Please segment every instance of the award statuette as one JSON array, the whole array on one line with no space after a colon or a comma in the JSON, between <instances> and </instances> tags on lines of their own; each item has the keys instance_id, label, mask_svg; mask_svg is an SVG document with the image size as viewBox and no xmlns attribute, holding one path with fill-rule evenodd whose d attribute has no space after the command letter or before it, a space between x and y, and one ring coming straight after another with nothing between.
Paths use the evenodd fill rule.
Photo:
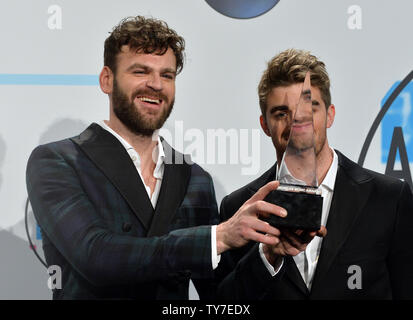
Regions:
<instances>
[{"instance_id":1,"label":"award statuette","mask_svg":"<svg viewBox=\"0 0 413 320\"><path fill-rule=\"evenodd\" d=\"M310 231L314 231L319 229L321 225L321 217L323 200L321 193L318 189L318 185L316 171L316 160L312 106L311 91L310 72L307 72L302 88L299 100L293 116L290 109L289 116L285 117L290 129L290 134L286 148L276 178L280 183L279 187L275 190L270 192L264 200L282 207L286 209L288 213L287 217L283 218L273 215L268 218L263 219L276 228L282 228L301 229Z\"/></svg>"}]
</instances>

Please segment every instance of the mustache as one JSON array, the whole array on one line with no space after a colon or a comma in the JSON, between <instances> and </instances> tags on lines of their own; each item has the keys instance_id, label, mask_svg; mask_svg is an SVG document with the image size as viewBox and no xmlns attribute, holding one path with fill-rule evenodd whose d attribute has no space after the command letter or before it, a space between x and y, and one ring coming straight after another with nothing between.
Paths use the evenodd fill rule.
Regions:
<instances>
[{"instance_id":1,"label":"mustache","mask_svg":"<svg viewBox=\"0 0 413 320\"><path fill-rule=\"evenodd\" d=\"M309 122L313 122L313 115L311 114L307 114L303 115L297 116L292 120L292 125L297 124L299 124Z\"/></svg>"},{"instance_id":2,"label":"mustache","mask_svg":"<svg viewBox=\"0 0 413 320\"><path fill-rule=\"evenodd\" d=\"M132 95L132 101L138 96L147 96L151 97L164 101L168 102L168 97L164 94L161 92L157 92L152 90L144 89L139 89L135 91L134 91Z\"/></svg>"}]
</instances>

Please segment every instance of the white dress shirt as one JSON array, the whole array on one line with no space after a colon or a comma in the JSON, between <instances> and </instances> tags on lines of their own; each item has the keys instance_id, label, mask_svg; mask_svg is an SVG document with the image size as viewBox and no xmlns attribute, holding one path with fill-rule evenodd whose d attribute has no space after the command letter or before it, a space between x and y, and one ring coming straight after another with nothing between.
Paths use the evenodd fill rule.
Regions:
<instances>
[{"instance_id":1,"label":"white dress shirt","mask_svg":"<svg viewBox=\"0 0 413 320\"><path fill-rule=\"evenodd\" d=\"M162 181L164 172L164 163L165 155L163 147L159 136L157 131L154 132L154 136L155 136L157 140L157 144L153 152L154 160L156 156L157 162L152 176L156 179L156 184L152 196L151 193L150 187L146 185L144 180L142 176L141 167L141 160L139 155L133 147L122 137L107 125L104 121L100 121L99 124L102 128L108 131L118 139L125 149L129 155L134 164L137 171L147 192L149 198L152 204L153 208L155 208L158 199Z\"/></svg>"},{"instance_id":2,"label":"white dress shirt","mask_svg":"<svg viewBox=\"0 0 413 320\"><path fill-rule=\"evenodd\" d=\"M311 287L321 248L323 238L317 236L307 245L306 250L293 257L293 258L302 277L309 290L311 290ZM333 153L333 161L323 181L318 189L322 191L323 203L321 222L321 225L326 226L327 221L333 195L335 182L338 168L338 159L337 155L333 149L331 149ZM262 250L262 244L260 244L260 254L263 261L271 275L273 276L278 273L284 261L278 261L278 264L275 269L267 260Z\"/></svg>"},{"instance_id":3,"label":"white dress shirt","mask_svg":"<svg viewBox=\"0 0 413 320\"><path fill-rule=\"evenodd\" d=\"M163 177L164 173L165 163L165 155L162 143L159 136L159 132L157 129L154 133L154 135L157 139L157 144L153 152L154 158L158 159L153 173L154 178L156 178L156 183L155 188L151 196L151 192L150 187L146 185L141 173L141 162L139 154L136 151L127 141L112 129L103 121L103 120L98 123L101 127L109 132L117 138L126 150L134 164L140 177L143 184L147 192L149 198L154 209L156 206L160 191ZM216 225L211 227L212 267L214 270L217 267L220 260L220 255L217 255L216 238Z\"/></svg>"}]
</instances>

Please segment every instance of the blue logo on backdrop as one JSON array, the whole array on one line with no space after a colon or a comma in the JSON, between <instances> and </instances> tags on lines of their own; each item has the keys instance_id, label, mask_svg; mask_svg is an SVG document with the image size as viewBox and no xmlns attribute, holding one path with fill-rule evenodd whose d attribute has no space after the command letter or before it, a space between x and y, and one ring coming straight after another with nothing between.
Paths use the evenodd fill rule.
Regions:
<instances>
[{"instance_id":1,"label":"blue logo on backdrop","mask_svg":"<svg viewBox=\"0 0 413 320\"><path fill-rule=\"evenodd\" d=\"M224 15L234 18L238 18L243 19L253 18L263 14L267 12L275 6L280 0L205 0L209 5L217 11Z\"/></svg>"},{"instance_id":2,"label":"blue logo on backdrop","mask_svg":"<svg viewBox=\"0 0 413 320\"><path fill-rule=\"evenodd\" d=\"M402 179L408 183L413 191L413 185L410 167L410 162L413 162L413 112L412 108L413 102L413 70L401 81L395 82L391 89L387 93L382 101L382 107L373 124L369 131L358 160L358 164L363 165L369 147L376 131L381 123L381 162L386 164L385 174L391 176Z\"/></svg>"},{"instance_id":3,"label":"blue logo on backdrop","mask_svg":"<svg viewBox=\"0 0 413 320\"><path fill-rule=\"evenodd\" d=\"M407 156L409 162L413 162L413 112L412 108L413 102L413 82L410 82L399 94L390 107L383 118L382 122L381 145L382 152L381 161L383 163L387 163L391 149L393 133L394 133L394 128L399 127L403 134L400 138L403 138ZM400 83L398 80L392 87L383 99L382 104L388 99L390 95ZM400 162L400 149L395 156L396 162Z\"/></svg>"},{"instance_id":4,"label":"blue logo on backdrop","mask_svg":"<svg viewBox=\"0 0 413 320\"><path fill-rule=\"evenodd\" d=\"M42 250L42 236L40 227L37 223L33 214L30 203L29 199L27 197L25 208L25 224L26 234L31 250L42 264L47 268L47 265L44 259L44 254Z\"/></svg>"},{"instance_id":5,"label":"blue logo on backdrop","mask_svg":"<svg viewBox=\"0 0 413 320\"><path fill-rule=\"evenodd\" d=\"M73 74L0 74L0 85L53 85L70 86L95 86L99 85L99 75Z\"/></svg>"},{"instance_id":6,"label":"blue logo on backdrop","mask_svg":"<svg viewBox=\"0 0 413 320\"><path fill-rule=\"evenodd\" d=\"M39 225L37 223L36 225L36 240L42 240L41 230Z\"/></svg>"}]
</instances>

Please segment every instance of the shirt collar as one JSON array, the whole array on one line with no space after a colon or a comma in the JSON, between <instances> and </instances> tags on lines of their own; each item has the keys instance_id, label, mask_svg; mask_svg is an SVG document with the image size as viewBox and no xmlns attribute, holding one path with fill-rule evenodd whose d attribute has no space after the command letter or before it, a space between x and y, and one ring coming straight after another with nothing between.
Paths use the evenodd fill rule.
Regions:
<instances>
[{"instance_id":1,"label":"shirt collar","mask_svg":"<svg viewBox=\"0 0 413 320\"><path fill-rule=\"evenodd\" d=\"M321 185L327 188L331 191L335 190L334 189L335 182L338 168L338 157L334 149L330 148L332 150L333 154L333 160L327 173Z\"/></svg>"},{"instance_id":2,"label":"shirt collar","mask_svg":"<svg viewBox=\"0 0 413 320\"><path fill-rule=\"evenodd\" d=\"M338 157L334 149L330 148L330 149L333 153L333 160L327 173L323 181L320 186L322 186L328 189L330 190L328 191L333 191L338 168ZM288 168L286 168L287 172L287 177L291 180L287 182L298 184L303 184L303 182L302 181L295 178L289 173ZM279 178L278 173L279 169L279 165L277 162L276 173L276 180L280 179Z\"/></svg>"},{"instance_id":3,"label":"shirt collar","mask_svg":"<svg viewBox=\"0 0 413 320\"><path fill-rule=\"evenodd\" d=\"M157 135L157 138L158 142L156 147L155 148L154 152L157 152L157 160L155 169L153 174L155 178L160 179L161 179L163 175L164 163L165 158L165 154L162 142L160 139L159 134L159 130L157 130L153 133Z\"/></svg>"},{"instance_id":4,"label":"shirt collar","mask_svg":"<svg viewBox=\"0 0 413 320\"><path fill-rule=\"evenodd\" d=\"M155 178L161 178L162 174L163 166L165 158L165 154L164 150L159 134L159 130L155 130L153 134L153 138L157 140L157 144L154 150L154 154L155 154L157 159L156 166L154 170L154 174L153 174ZM117 138L123 146L131 158L135 162L136 161L140 169L140 156L136 151L126 140L107 125L104 120L97 122L101 127L109 132ZM136 157L135 161L133 159L133 154L133 153Z\"/></svg>"},{"instance_id":5,"label":"shirt collar","mask_svg":"<svg viewBox=\"0 0 413 320\"><path fill-rule=\"evenodd\" d=\"M285 170L283 178L283 182L289 184L303 185L304 187L306 184L306 182L302 180L298 179L291 174L287 166L286 165L282 168ZM276 181L280 179L280 168L277 163Z\"/></svg>"}]
</instances>

